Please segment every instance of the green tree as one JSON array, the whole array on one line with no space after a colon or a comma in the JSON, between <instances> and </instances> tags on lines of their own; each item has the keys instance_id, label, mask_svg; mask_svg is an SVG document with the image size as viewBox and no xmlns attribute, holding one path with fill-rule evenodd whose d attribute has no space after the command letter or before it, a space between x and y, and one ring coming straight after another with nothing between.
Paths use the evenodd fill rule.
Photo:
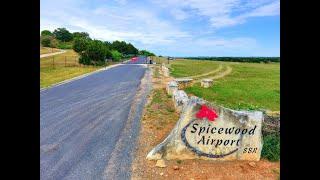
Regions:
<instances>
[{"instance_id":1,"label":"green tree","mask_svg":"<svg viewBox=\"0 0 320 180\"><path fill-rule=\"evenodd\" d=\"M137 55L139 52L140 51L136 48L130 43L127 45L126 52L126 54L132 54Z\"/></svg>"},{"instance_id":2,"label":"green tree","mask_svg":"<svg viewBox=\"0 0 320 180\"><path fill-rule=\"evenodd\" d=\"M122 59L122 54L116 50L111 50L112 57L113 61L118 61L116 62L120 61L121 57Z\"/></svg>"},{"instance_id":3,"label":"green tree","mask_svg":"<svg viewBox=\"0 0 320 180\"><path fill-rule=\"evenodd\" d=\"M116 41L118 40L114 41L113 42L111 45L111 49L117 50L119 52L123 54L128 54L126 53L127 49L127 44L123 41Z\"/></svg>"},{"instance_id":4,"label":"green tree","mask_svg":"<svg viewBox=\"0 0 320 180\"><path fill-rule=\"evenodd\" d=\"M58 28L54 30L53 35L59 40L63 42L68 42L72 40L73 38L72 32L71 34L66 28Z\"/></svg>"},{"instance_id":5,"label":"green tree","mask_svg":"<svg viewBox=\"0 0 320 180\"><path fill-rule=\"evenodd\" d=\"M89 42L86 47L85 51L84 51L80 54L81 56L79 60L79 63L84 64L93 65L91 64L97 65L101 65L105 64L106 57L107 58L111 58L112 56L111 52L109 50L102 41L96 40L92 40L94 41L89 41Z\"/></svg>"},{"instance_id":6,"label":"green tree","mask_svg":"<svg viewBox=\"0 0 320 180\"><path fill-rule=\"evenodd\" d=\"M73 34L73 38L76 39L77 38L81 38L90 39L90 37L88 33L86 32L74 32Z\"/></svg>"},{"instance_id":7,"label":"green tree","mask_svg":"<svg viewBox=\"0 0 320 180\"><path fill-rule=\"evenodd\" d=\"M41 38L41 45L44 47L50 47L51 41L50 36L44 36L42 37Z\"/></svg>"},{"instance_id":8,"label":"green tree","mask_svg":"<svg viewBox=\"0 0 320 180\"><path fill-rule=\"evenodd\" d=\"M43 30L42 32L41 30L41 36L52 36L53 35L51 31L47 30Z\"/></svg>"},{"instance_id":9,"label":"green tree","mask_svg":"<svg viewBox=\"0 0 320 180\"><path fill-rule=\"evenodd\" d=\"M150 56L155 56L155 54L150 52L146 50L141 50L140 52L139 50L139 55Z\"/></svg>"},{"instance_id":10,"label":"green tree","mask_svg":"<svg viewBox=\"0 0 320 180\"><path fill-rule=\"evenodd\" d=\"M85 38L75 38L73 45L73 50L78 53L80 53L86 50L86 49L88 45L90 40Z\"/></svg>"}]
</instances>

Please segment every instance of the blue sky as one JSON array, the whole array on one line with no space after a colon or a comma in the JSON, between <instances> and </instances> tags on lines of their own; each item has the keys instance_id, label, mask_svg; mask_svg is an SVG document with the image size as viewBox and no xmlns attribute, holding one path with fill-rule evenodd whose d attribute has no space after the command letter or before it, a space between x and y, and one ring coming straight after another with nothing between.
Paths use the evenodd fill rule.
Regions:
<instances>
[{"instance_id":1,"label":"blue sky","mask_svg":"<svg viewBox=\"0 0 320 180\"><path fill-rule=\"evenodd\" d=\"M40 0L40 30L47 29L51 31L59 27L64 27L72 32L79 31L84 31L89 33L92 38L108 41L121 40L131 43L140 49L147 49L159 55L182 56L280 56L280 4L279 0L54 0Z\"/></svg>"}]
</instances>

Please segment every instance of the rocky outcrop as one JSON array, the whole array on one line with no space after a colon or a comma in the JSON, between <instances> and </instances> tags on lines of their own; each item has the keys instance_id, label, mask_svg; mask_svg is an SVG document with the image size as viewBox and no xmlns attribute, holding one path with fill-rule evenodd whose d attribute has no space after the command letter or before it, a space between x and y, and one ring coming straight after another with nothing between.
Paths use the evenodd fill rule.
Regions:
<instances>
[{"instance_id":1,"label":"rocky outcrop","mask_svg":"<svg viewBox=\"0 0 320 180\"><path fill-rule=\"evenodd\" d=\"M185 101L185 105L182 106L182 111L179 120L167 138L148 153L147 159L152 160L157 160L162 158L167 160L174 159L194 159L217 160L259 160L260 158L262 147L262 135L261 131L263 118L263 113L258 111L253 112L243 111L236 111L212 104L202 99L193 96L189 100ZM217 114L217 118L211 122L206 118L201 119L196 116L202 106L206 106Z\"/></svg>"},{"instance_id":2,"label":"rocky outcrop","mask_svg":"<svg viewBox=\"0 0 320 180\"><path fill-rule=\"evenodd\" d=\"M182 90L177 90L173 92L173 98L172 96L174 103L175 109L179 112L181 112L183 108L187 103L189 99L186 93Z\"/></svg>"}]
</instances>

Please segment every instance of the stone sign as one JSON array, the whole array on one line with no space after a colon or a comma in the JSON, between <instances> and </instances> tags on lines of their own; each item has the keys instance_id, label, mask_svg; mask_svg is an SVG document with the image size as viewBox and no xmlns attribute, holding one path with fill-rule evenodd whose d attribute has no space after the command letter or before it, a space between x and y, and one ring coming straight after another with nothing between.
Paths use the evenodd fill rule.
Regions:
<instances>
[{"instance_id":1,"label":"stone sign","mask_svg":"<svg viewBox=\"0 0 320 180\"><path fill-rule=\"evenodd\" d=\"M217 160L260 160L260 156L262 148L262 135L261 130L263 118L263 113L258 111L251 112L245 111L236 111L211 104L197 97L191 97L183 108L180 118L175 127L166 139L158 145L147 155L147 159L154 160L163 158L166 159L194 159Z\"/></svg>"}]
</instances>

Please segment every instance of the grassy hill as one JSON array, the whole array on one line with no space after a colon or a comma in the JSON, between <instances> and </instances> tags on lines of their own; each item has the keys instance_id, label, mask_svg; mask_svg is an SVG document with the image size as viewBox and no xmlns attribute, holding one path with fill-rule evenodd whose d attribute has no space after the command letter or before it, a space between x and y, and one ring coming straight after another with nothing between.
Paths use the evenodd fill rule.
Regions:
<instances>
[{"instance_id":1,"label":"grassy hill","mask_svg":"<svg viewBox=\"0 0 320 180\"><path fill-rule=\"evenodd\" d=\"M274 111L280 111L280 63L270 63L266 64L262 63L247 63L231 62L211 61L185 60L179 59L174 61L170 62L171 75L174 77L187 77L194 76L195 84L191 87L184 89L188 94L192 94L233 109L246 109L250 110L257 109L266 109ZM214 80L214 84L212 87L205 89L200 86L200 82L202 78L210 78Z\"/></svg>"}]
</instances>

